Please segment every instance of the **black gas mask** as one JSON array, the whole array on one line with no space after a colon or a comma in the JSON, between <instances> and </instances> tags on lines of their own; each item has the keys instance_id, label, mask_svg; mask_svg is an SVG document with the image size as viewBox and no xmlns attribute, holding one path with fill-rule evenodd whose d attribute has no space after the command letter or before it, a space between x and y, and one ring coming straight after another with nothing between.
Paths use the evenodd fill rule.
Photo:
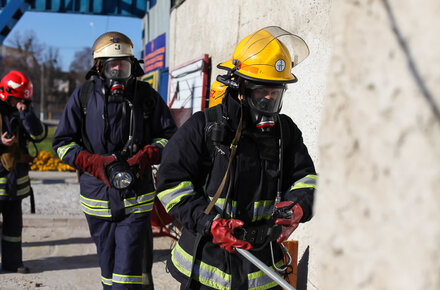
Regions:
<instances>
[{"instance_id":1,"label":"black gas mask","mask_svg":"<svg viewBox=\"0 0 440 290\"><path fill-rule=\"evenodd\" d=\"M128 82L132 77L132 63L130 58L109 58L104 61L102 69L102 75L105 80L105 85L107 90L108 100L110 102L124 102L124 93L127 86Z\"/></svg>"},{"instance_id":2,"label":"black gas mask","mask_svg":"<svg viewBox=\"0 0 440 290\"><path fill-rule=\"evenodd\" d=\"M279 84L274 85L270 84L263 84L247 81L245 81L245 95L244 93L245 104L248 105L252 121L258 129L264 132L269 132L275 125L275 116L280 112L282 105L282 99L285 89L285 85Z\"/></svg>"}]
</instances>

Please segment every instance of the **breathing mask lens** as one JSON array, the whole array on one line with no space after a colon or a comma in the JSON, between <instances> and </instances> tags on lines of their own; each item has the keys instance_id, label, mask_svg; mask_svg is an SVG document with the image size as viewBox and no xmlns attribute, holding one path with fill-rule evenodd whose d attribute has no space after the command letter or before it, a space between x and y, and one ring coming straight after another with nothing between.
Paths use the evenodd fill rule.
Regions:
<instances>
[{"instance_id":1,"label":"breathing mask lens","mask_svg":"<svg viewBox=\"0 0 440 290\"><path fill-rule=\"evenodd\" d=\"M109 59L105 62L103 66L103 70L105 78L115 80L123 80L128 79L131 75L131 64L130 60L126 59L115 58L113 59Z\"/></svg>"},{"instance_id":2,"label":"breathing mask lens","mask_svg":"<svg viewBox=\"0 0 440 290\"><path fill-rule=\"evenodd\" d=\"M263 114L270 115L276 114L280 111L282 102L282 98L284 90L284 88L280 87L258 87L250 91L249 102L251 108Z\"/></svg>"}]
</instances>

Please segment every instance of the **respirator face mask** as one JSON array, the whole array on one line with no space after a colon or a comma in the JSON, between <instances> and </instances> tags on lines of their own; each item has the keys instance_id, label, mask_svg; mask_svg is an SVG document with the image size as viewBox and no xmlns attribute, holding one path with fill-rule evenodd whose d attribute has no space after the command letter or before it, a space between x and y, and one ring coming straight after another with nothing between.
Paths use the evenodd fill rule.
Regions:
<instances>
[{"instance_id":1,"label":"respirator face mask","mask_svg":"<svg viewBox=\"0 0 440 290\"><path fill-rule=\"evenodd\" d=\"M285 85L275 85L259 84L247 82L246 86L245 99L249 106L252 120L257 128L264 132L270 131L275 125L275 115L280 112L282 105L282 99L285 89Z\"/></svg>"},{"instance_id":2,"label":"respirator face mask","mask_svg":"<svg viewBox=\"0 0 440 290\"><path fill-rule=\"evenodd\" d=\"M103 75L106 81L106 86L109 91L109 102L120 102L124 101L124 92L128 81L131 77L132 68L132 64L129 58L108 58L103 64Z\"/></svg>"}]
</instances>

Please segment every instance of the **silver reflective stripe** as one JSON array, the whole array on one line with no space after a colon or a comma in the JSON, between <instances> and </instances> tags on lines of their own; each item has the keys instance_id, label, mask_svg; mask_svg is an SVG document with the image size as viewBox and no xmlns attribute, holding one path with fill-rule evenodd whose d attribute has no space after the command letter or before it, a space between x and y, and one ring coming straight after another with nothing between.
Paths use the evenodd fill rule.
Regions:
<instances>
[{"instance_id":1,"label":"silver reflective stripe","mask_svg":"<svg viewBox=\"0 0 440 290\"><path fill-rule=\"evenodd\" d=\"M109 206L109 202L104 200L98 200L87 198L82 195L80 195L80 202L89 207L92 207L107 208L108 210Z\"/></svg>"},{"instance_id":2,"label":"silver reflective stripe","mask_svg":"<svg viewBox=\"0 0 440 290\"><path fill-rule=\"evenodd\" d=\"M58 157L62 160L65 154L71 149L77 146L79 147L79 145L74 142L71 143L63 146L61 146L57 149L57 153Z\"/></svg>"},{"instance_id":3,"label":"silver reflective stripe","mask_svg":"<svg viewBox=\"0 0 440 290\"><path fill-rule=\"evenodd\" d=\"M102 217L111 217L111 213L110 209L95 209L89 208L83 204L82 205L83 212L89 215L97 216Z\"/></svg>"},{"instance_id":4,"label":"silver reflective stripe","mask_svg":"<svg viewBox=\"0 0 440 290\"><path fill-rule=\"evenodd\" d=\"M110 278L106 278L102 276L101 275L101 280L103 284L110 286L112 285L112 279Z\"/></svg>"},{"instance_id":5,"label":"silver reflective stripe","mask_svg":"<svg viewBox=\"0 0 440 290\"><path fill-rule=\"evenodd\" d=\"M153 201L155 196L155 192L151 192L146 194L137 196L138 197L133 197L124 199L124 206L127 207L133 206L138 204L150 201Z\"/></svg>"},{"instance_id":6,"label":"silver reflective stripe","mask_svg":"<svg viewBox=\"0 0 440 290\"><path fill-rule=\"evenodd\" d=\"M217 289L230 289L231 285L231 275L224 272L217 268L216 268L198 260L196 260L194 267L194 279L207 286ZM189 276L192 264L192 257L181 248L178 243L172 252L172 261L175 267L184 275Z\"/></svg>"},{"instance_id":7,"label":"silver reflective stripe","mask_svg":"<svg viewBox=\"0 0 440 290\"><path fill-rule=\"evenodd\" d=\"M5 189L0 189L0 196L6 196L9 194L7 194Z\"/></svg>"},{"instance_id":8,"label":"silver reflective stripe","mask_svg":"<svg viewBox=\"0 0 440 290\"><path fill-rule=\"evenodd\" d=\"M141 204L133 207L127 208L125 208L125 214L127 215L133 213L142 213L151 211L153 207L154 203L154 201L150 201L152 202L145 204Z\"/></svg>"},{"instance_id":9,"label":"silver reflective stripe","mask_svg":"<svg viewBox=\"0 0 440 290\"><path fill-rule=\"evenodd\" d=\"M290 191L292 191L296 189L305 188L316 188L317 180L317 175L310 174L296 181L290 189Z\"/></svg>"},{"instance_id":10,"label":"silver reflective stripe","mask_svg":"<svg viewBox=\"0 0 440 290\"><path fill-rule=\"evenodd\" d=\"M258 221L262 219L269 219L273 211L273 205L274 201L272 200L260 200L262 201L258 201L254 202L254 206L253 217L252 222Z\"/></svg>"},{"instance_id":11,"label":"silver reflective stripe","mask_svg":"<svg viewBox=\"0 0 440 290\"><path fill-rule=\"evenodd\" d=\"M268 289L277 286L277 283L274 281L267 275L262 271L261 270L256 272L250 273L248 275L248 289ZM281 260L276 263L276 267L280 267L285 263L283 262L285 261ZM273 267L274 266L270 266L271 269L275 271Z\"/></svg>"},{"instance_id":12,"label":"silver reflective stripe","mask_svg":"<svg viewBox=\"0 0 440 290\"><path fill-rule=\"evenodd\" d=\"M19 190L17 190L17 196L21 196L26 194L30 192L30 187L29 185Z\"/></svg>"},{"instance_id":13,"label":"silver reflective stripe","mask_svg":"<svg viewBox=\"0 0 440 290\"><path fill-rule=\"evenodd\" d=\"M21 177L17 179L17 185L19 185L23 184L27 182L29 182L29 176L27 175L22 177Z\"/></svg>"},{"instance_id":14,"label":"silver reflective stripe","mask_svg":"<svg viewBox=\"0 0 440 290\"><path fill-rule=\"evenodd\" d=\"M142 284L142 276L132 275L122 275L113 273L112 281L113 283L132 284Z\"/></svg>"},{"instance_id":15,"label":"silver reflective stripe","mask_svg":"<svg viewBox=\"0 0 440 290\"><path fill-rule=\"evenodd\" d=\"M4 241L10 242L17 243L21 242L21 236L11 236L3 235L2 238L3 242Z\"/></svg>"},{"instance_id":16,"label":"silver reflective stripe","mask_svg":"<svg viewBox=\"0 0 440 290\"><path fill-rule=\"evenodd\" d=\"M80 199L81 205L83 212L89 215L97 216L102 217L111 217L111 211L109 207L109 203L108 201L98 200L87 198L82 195L80 195Z\"/></svg>"},{"instance_id":17,"label":"silver reflective stripe","mask_svg":"<svg viewBox=\"0 0 440 290\"><path fill-rule=\"evenodd\" d=\"M227 218L235 218L237 209L237 202L233 200L232 202L227 204L225 211L225 214ZM219 213L223 213L223 209L225 202L225 198L218 198L215 205L216 211ZM213 196L209 196L209 199L212 200Z\"/></svg>"},{"instance_id":18,"label":"silver reflective stripe","mask_svg":"<svg viewBox=\"0 0 440 290\"><path fill-rule=\"evenodd\" d=\"M189 181L185 181L183 182L182 182L178 185L174 187L158 193L158 197L164 206L166 211L169 212L172 208L175 205L180 202L181 199L186 196L195 195L192 183Z\"/></svg>"}]
</instances>

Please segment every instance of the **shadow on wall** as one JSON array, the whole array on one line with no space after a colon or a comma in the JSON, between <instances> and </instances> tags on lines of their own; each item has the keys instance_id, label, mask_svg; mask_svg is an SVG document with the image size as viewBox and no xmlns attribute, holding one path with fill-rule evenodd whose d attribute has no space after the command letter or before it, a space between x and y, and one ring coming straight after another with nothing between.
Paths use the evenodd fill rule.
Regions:
<instances>
[{"instance_id":1,"label":"shadow on wall","mask_svg":"<svg viewBox=\"0 0 440 290\"><path fill-rule=\"evenodd\" d=\"M297 271L297 290L306 290L307 288L308 273L309 257L309 245L304 252L298 264Z\"/></svg>"}]
</instances>

